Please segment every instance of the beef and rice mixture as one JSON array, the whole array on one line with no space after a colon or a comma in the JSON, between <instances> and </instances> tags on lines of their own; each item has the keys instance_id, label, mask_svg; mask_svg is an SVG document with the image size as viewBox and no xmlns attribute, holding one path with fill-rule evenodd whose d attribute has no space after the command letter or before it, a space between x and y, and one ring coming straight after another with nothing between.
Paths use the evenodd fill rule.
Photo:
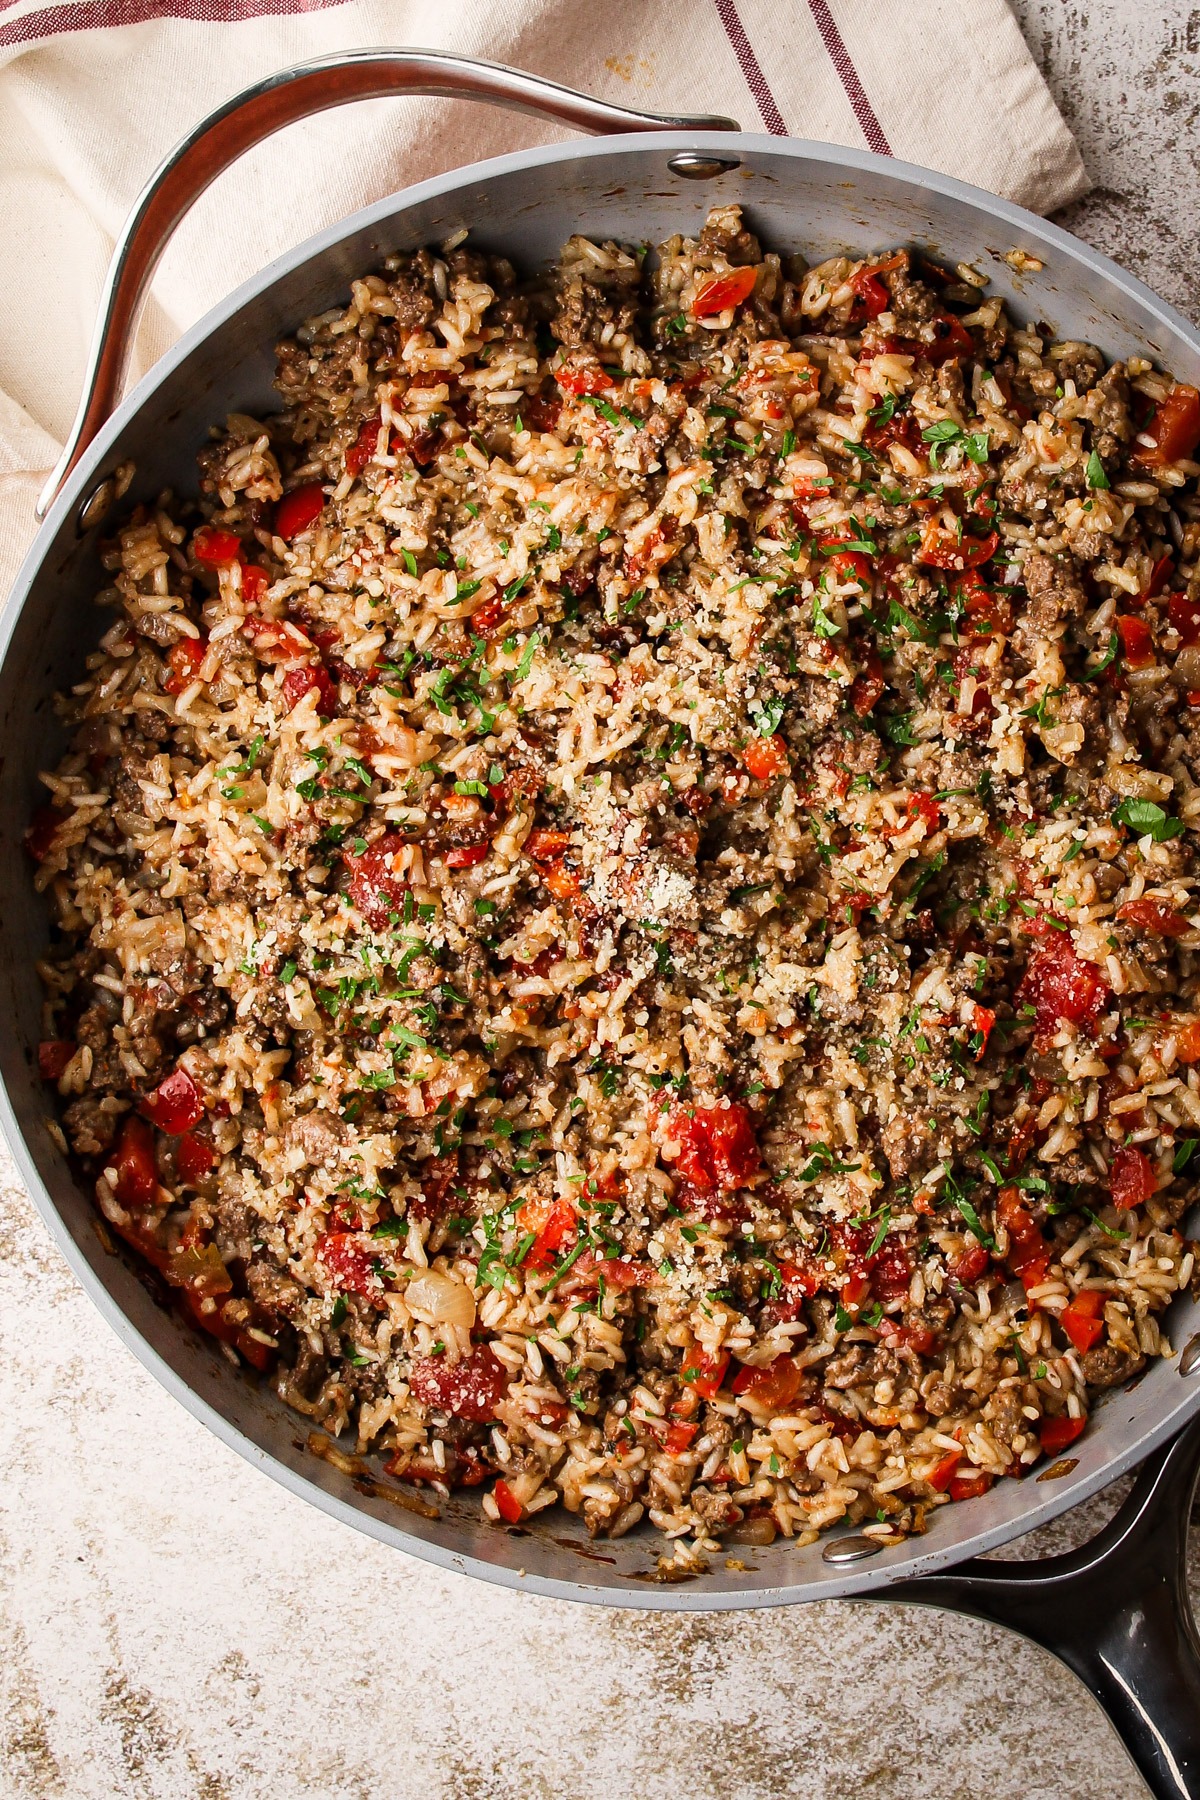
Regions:
<instances>
[{"instance_id":1,"label":"beef and rice mixture","mask_svg":"<svg viewBox=\"0 0 1200 1800\"><path fill-rule=\"evenodd\" d=\"M323 1431L433 1489L478 1484L485 1515L514 1523L559 1500L598 1533L623 1533L643 1517L694 1553L853 1521L884 1538L923 1529L932 1506L978 1494L1073 1443L1097 1394L1167 1353L1161 1314L1195 1269L1182 1224L1200 1160L1200 468L1200 395L1150 366L1014 325L979 275L895 254L806 264L768 253L729 207L655 256L575 238L539 285L464 246L396 258L279 348L279 416L232 417L200 454L199 496L140 507L104 549L108 629L62 712L74 736L29 838L55 919L42 1072L63 1097L60 1136L90 1176L107 1231L133 1246L194 1320Z\"/></svg>"}]
</instances>

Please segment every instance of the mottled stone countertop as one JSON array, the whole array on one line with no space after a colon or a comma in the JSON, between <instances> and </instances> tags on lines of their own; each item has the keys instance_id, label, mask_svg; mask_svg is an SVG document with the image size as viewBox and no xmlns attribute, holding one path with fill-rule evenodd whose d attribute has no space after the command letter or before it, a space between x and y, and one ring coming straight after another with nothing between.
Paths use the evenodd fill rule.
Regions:
<instances>
[{"instance_id":1,"label":"mottled stone countertop","mask_svg":"<svg viewBox=\"0 0 1200 1800\"><path fill-rule=\"evenodd\" d=\"M998 1630L924 1610L832 1602L771 1612L679 1618L579 1608L477 1585L388 1550L317 1513L244 1464L178 1406L119 1344L74 1283L5 1160L0 1168L0 1795L138 1800L430 1800L590 1800L594 1795L707 1800L949 1800L983 1794L994 1800L1134 1800L1144 1792L1110 1729L1081 1686L1048 1655ZM1064 221L1196 317L1194 226L1200 215L1200 11L1176 0L1015 0L1026 34L1079 140L1096 188ZM1049 1536L1082 1535L1106 1509L1103 1498Z\"/></svg>"}]
</instances>

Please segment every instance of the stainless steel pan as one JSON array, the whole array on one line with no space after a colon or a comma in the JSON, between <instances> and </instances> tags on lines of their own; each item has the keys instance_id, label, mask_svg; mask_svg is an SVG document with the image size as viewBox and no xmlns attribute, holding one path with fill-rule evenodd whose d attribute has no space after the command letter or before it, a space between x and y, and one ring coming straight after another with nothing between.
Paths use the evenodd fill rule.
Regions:
<instances>
[{"instance_id":1,"label":"stainless steel pan","mask_svg":"<svg viewBox=\"0 0 1200 1800\"><path fill-rule=\"evenodd\" d=\"M1169 1323L1179 1354L1106 1400L1072 1456L1024 1482L1002 1482L984 1498L939 1510L927 1535L885 1550L846 1535L800 1551L778 1542L679 1586L656 1583L653 1534L591 1544L575 1519L542 1515L533 1530L503 1530L481 1523L475 1499L451 1499L434 1519L407 1512L305 1450L305 1428L271 1394L155 1301L122 1257L105 1254L93 1226L93 1208L44 1128L49 1098L35 1071L41 995L32 966L46 939L45 916L17 849L37 792L36 773L60 753L50 697L77 677L96 630L90 599L100 583L94 540L119 464L136 464L132 498L193 484L195 451L214 418L272 406L273 345L280 328L338 302L351 278L386 255L469 229L473 242L532 266L553 256L571 231L643 243L697 228L714 200L737 199L768 244L810 252L915 244L986 270L1019 318L1047 320L1055 333L1093 341L1115 356L1147 351L1188 381L1200 382L1200 335L1126 272L1058 228L979 190L907 164L827 145L734 132L733 120L667 120L611 107L527 76L431 53L370 51L310 64L261 83L200 126L148 185L117 252L77 430L45 497L49 513L5 612L0 640L0 816L10 852L0 873L1 1120L29 1188L75 1273L123 1341L172 1393L223 1440L294 1492L369 1534L438 1564L538 1594L662 1610L718 1610L862 1594L951 1605L1024 1631L1058 1653L1097 1693L1158 1796L1200 1796L1200 1653L1183 1582L1183 1549L1200 1437L1200 1306L1181 1299ZM542 148L458 170L381 201L277 260L196 325L112 414L127 339L158 250L190 201L241 150L295 117L354 98L412 92L467 96L519 106L577 127L626 134ZM1086 1551L1050 1564L981 1563L973 1559L1071 1507L1147 1457L1151 1458L1121 1518ZM1004 257L1014 247L1027 252L1019 274Z\"/></svg>"}]
</instances>

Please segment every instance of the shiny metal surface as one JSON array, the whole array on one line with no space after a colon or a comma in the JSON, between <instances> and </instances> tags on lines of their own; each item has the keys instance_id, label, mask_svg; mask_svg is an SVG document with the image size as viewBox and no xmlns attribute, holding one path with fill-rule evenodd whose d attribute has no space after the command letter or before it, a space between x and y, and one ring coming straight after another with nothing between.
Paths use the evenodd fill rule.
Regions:
<instances>
[{"instance_id":1,"label":"shiny metal surface","mask_svg":"<svg viewBox=\"0 0 1200 1800\"><path fill-rule=\"evenodd\" d=\"M947 178L861 153L756 135L738 138L739 167L702 183L672 172L668 161L682 152L722 157L729 140L697 132L541 148L439 178L371 207L275 262L192 329L126 401L72 470L37 540L0 627L0 749L6 758L0 825L15 844L36 800L36 773L59 753L50 694L74 679L96 634L92 595L102 581L92 539L77 540L78 502L122 462L137 464L131 499L194 484L194 454L210 422L235 406L250 411L271 406L274 341L281 327L338 300L350 279L388 254L468 229L473 242L532 266L553 254L571 230L642 242L697 228L712 202L737 200L767 242L812 256L843 246L867 250L906 241L985 269L1020 317L1047 319L1058 332L1097 341L1118 357L1146 347L1188 381L1200 378L1200 337L1133 278L1046 222ZM591 1544L576 1519L542 1516L535 1529L502 1531L482 1523L473 1497L451 1500L435 1522L403 1513L307 1453L304 1427L266 1390L238 1372L172 1314L161 1312L124 1260L105 1254L95 1234L92 1206L44 1129L48 1100L32 1065L41 1005L33 962L46 938L45 916L19 857L4 867L0 970L2 1118L24 1176L79 1279L129 1347L190 1410L248 1459L341 1520L437 1563L541 1594L680 1611L769 1605L866 1591L979 1554L1065 1510L1167 1441L1200 1405L1200 1392L1166 1360L1104 1402L1091 1429L1050 1479L1000 1483L986 1497L936 1512L926 1535L886 1549L861 1566L825 1562L820 1545L798 1551L781 1542L713 1561L708 1572L684 1583L659 1584L661 1545L649 1530L610 1544ZM1171 1336L1180 1346L1200 1330L1200 1307L1185 1298L1171 1319ZM1016 245L1044 264L1018 275L1003 258Z\"/></svg>"},{"instance_id":2,"label":"shiny metal surface","mask_svg":"<svg viewBox=\"0 0 1200 1800\"><path fill-rule=\"evenodd\" d=\"M526 72L436 51L382 48L341 52L274 73L236 95L196 125L160 164L139 196L115 246L101 298L80 404L64 449L39 498L37 516L43 518L66 475L111 412L122 385L139 310L159 258L177 224L198 196L240 155L286 125L328 109L360 100L407 96L471 99L546 118L586 132L651 131L680 128L737 132L738 121L715 115L660 115L605 102Z\"/></svg>"}]
</instances>

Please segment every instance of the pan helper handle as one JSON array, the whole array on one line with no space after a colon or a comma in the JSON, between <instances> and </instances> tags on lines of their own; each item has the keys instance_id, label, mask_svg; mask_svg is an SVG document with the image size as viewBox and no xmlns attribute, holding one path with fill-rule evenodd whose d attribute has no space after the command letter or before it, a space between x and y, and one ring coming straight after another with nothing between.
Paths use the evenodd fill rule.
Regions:
<instances>
[{"instance_id":1,"label":"pan helper handle","mask_svg":"<svg viewBox=\"0 0 1200 1800\"><path fill-rule=\"evenodd\" d=\"M440 52L402 49L363 49L316 59L279 72L238 93L198 124L165 159L144 187L118 239L106 277L79 407L66 446L38 501L37 515L43 518L73 466L107 419L119 398L140 306L160 256L177 224L200 194L243 153L281 128L318 112L359 100L414 95L475 100L554 120L579 131L606 133L684 129L737 132L739 122L723 116L654 114L608 103L522 71Z\"/></svg>"}]
</instances>

